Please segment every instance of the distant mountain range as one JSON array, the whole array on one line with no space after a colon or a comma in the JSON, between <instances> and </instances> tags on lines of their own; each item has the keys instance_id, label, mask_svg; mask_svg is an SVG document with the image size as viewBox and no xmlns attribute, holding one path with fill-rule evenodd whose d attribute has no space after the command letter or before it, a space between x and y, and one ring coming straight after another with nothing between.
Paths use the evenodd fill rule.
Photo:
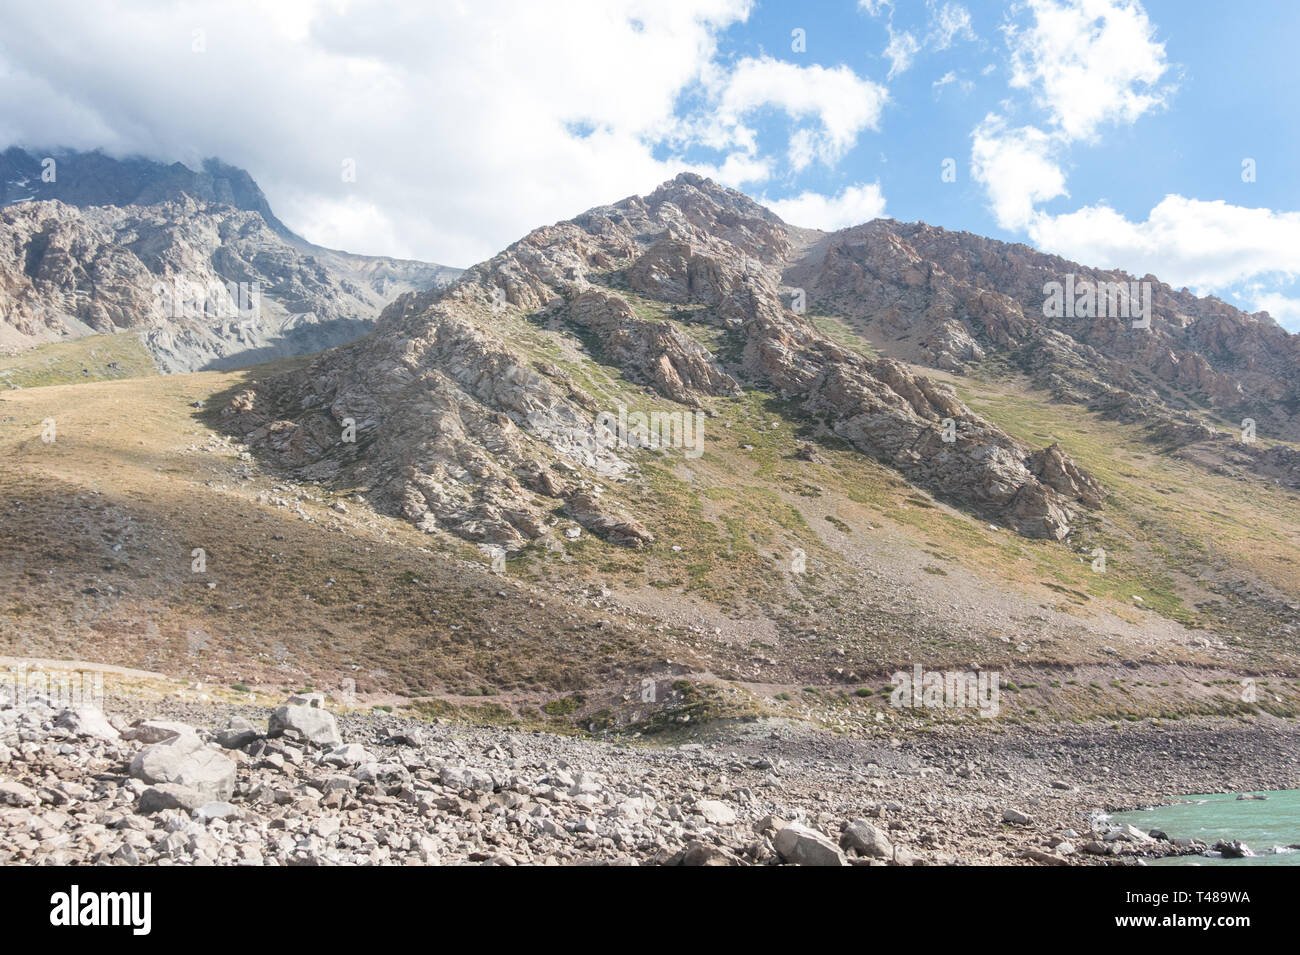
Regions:
<instances>
[{"instance_id":1,"label":"distant mountain range","mask_svg":"<svg viewBox=\"0 0 1300 955\"><path fill-rule=\"evenodd\" d=\"M343 252L316 247L291 231L274 215L262 191L246 172L211 158L198 171L141 158L116 159L99 152L55 152L48 158L10 147L0 159L0 347L19 348L64 337L123 332L138 334L164 372L236 367L319 350L365 335L382 307L403 291L433 289L453 279L460 270L435 264Z\"/></svg>"}]
</instances>

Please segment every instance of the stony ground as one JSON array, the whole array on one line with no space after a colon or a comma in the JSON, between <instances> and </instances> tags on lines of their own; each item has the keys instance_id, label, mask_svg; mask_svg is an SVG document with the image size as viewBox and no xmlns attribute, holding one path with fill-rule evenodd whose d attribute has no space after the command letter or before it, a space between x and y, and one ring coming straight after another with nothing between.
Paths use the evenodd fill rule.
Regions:
<instances>
[{"instance_id":1,"label":"stony ground","mask_svg":"<svg viewBox=\"0 0 1300 955\"><path fill-rule=\"evenodd\" d=\"M1131 864L1145 856L1204 850L1113 828L1098 811L1139 806L1179 793L1284 788L1300 786L1300 728L1290 721L1103 724L994 733L979 727L869 741L842 738L790 724L759 722L720 727L703 743L661 746L407 720L383 714L335 716L307 696L273 710L208 703L108 699L103 711L60 710L28 697L19 709L0 699L0 863L11 864L894 864Z\"/></svg>"}]
</instances>

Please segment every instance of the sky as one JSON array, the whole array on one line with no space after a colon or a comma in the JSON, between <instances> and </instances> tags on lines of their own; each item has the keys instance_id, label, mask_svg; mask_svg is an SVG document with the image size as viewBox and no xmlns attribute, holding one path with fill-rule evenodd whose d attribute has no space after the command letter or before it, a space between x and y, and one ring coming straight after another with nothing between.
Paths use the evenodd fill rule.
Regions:
<instances>
[{"instance_id":1,"label":"sky","mask_svg":"<svg viewBox=\"0 0 1300 955\"><path fill-rule=\"evenodd\" d=\"M1022 242L1091 266L1127 269L1270 315L1300 332L1300 57L1300 4L1291 0L1013 0L803 0L564 0L184 2L125 0L110 4L0 0L0 146L94 149L192 164L212 155L250 171L285 224L322 246L465 266L483 260L534 228L652 188L687 168L744 191L796 225L835 229L886 216Z\"/></svg>"}]
</instances>

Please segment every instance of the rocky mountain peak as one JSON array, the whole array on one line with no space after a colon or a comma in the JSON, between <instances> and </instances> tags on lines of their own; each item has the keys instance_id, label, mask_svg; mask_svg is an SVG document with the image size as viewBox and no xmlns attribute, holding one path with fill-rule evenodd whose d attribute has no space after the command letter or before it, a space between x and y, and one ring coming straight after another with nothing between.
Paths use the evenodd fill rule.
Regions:
<instances>
[{"instance_id":1,"label":"rocky mountain peak","mask_svg":"<svg viewBox=\"0 0 1300 955\"><path fill-rule=\"evenodd\" d=\"M1063 538L1079 507L1096 506L1105 492L1058 449L1048 466L1034 460L1032 450L967 409L950 391L891 360L873 361L834 343L786 301L781 276L795 252L792 229L750 199L692 174L683 174L644 197L633 197L533 231L500 254L470 270L446 292L406 296L383 313L375 335L320 358L311 368L264 383L227 409L231 427L290 467L313 477L366 485L379 503L429 530L443 528L473 541L513 549L550 534L556 504L588 530L633 546L651 542L652 534L628 532L640 523L614 500L609 482L636 470L636 448L611 446L599 422L608 400L539 355L549 340L579 364L613 368L629 382L648 388L678 413L709 410L749 388L793 399L809 421L901 471L909 480L1036 537ZM349 417L365 432L354 444L342 438Z\"/></svg>"}]
</instances>

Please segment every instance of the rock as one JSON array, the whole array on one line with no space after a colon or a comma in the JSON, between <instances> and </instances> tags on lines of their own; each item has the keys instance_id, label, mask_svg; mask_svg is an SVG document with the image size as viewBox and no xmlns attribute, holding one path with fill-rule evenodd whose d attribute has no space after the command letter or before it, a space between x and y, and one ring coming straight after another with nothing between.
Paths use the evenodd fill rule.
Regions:
<instances>
[{"instance_id":1,"label":"rock","mask_svg":"<svg viewBox=\"0 0 1300 955\"><path fill-rule=\"evenodd\" d=\"M223 820L242 819L246 814L238 807L226 801L209 801L198 807L194 814L197 822L205 823L219 819Z\"/></svg>"},{"instance_id":2,"label":"rock","mask_svg":"<svg viewBox=\"0 0 1300 955\"><path fill-rule=\"evenodd\" d=\"M672 864L683 866L707 866L712 867L733 866L737 864L735 860L719 847L705 844L700 842L693 842L682 851Z\"/></svg>"},{"instance_id":3,"label":"rock","mask_svg":"<svg viewBox=\"0 0 1300 955\"><path fill-rule=\"evenodd\" d=\"M14 250L0 261L0 339L39 344L56 328L66 335L128 333L139 337L159 369L170 373L197 371L216 363L233 368L326 349L367 333L384 305L403 290L444 284L459 271L425 263L333 253L326 256L302 246L271 212L260 189L244 171L209 162L192 170L177 165L137 159L122 161L96 153L70 152L60 157L58 181L43 182L25 173L30 162L40 169L39 157L14 150L5 153L0 181L0 231ZM239 320L251 304L226 291L235 274L256 291L256 320ZM197 313L184 301L188 288L221 289L223 301L199 302ZM19 203L8 178L34 184ZM10 165L17 154L22 173Z\"/></svg>"},{"instance_id":4,"label":"rock","mask_svg":"<svg viewBox=\"0 0 1300 955\"><path fill-rule=\"evenodd\" d=\"M637 547L655 540L654 535L642 524L618 508L589 491L581 491L570 496L564 512L588 530L616 544L632 547Z\"/></svg>"},{"instance_id":5,"label":"rock","mask_svg":"<svg viewBox=\"0 0 1300 955\"><path fill-rule=\"evenodd\" d=\"M1237 840L1220 840L1213 845L1212 850L1219 853L1223 858L1245 858L1254 857L1255 853L1251 850L1249 846Z\"/></svg>"},{"instance_id":6,"label":"rock","mask_svg":"<svg viewBox=\"0 0 1300 955\"><path fill-rule=\"evenodd\" d=\"M773 840L774 845L782 860L790 864L805 866L847 866L849 863L843 852L827 837L821 833L797 823L792 823L777 831Z\"/></svg>"},{"instance_id":7,"label":"rock","mask_svg":"<svg viewBox=\"0 0 1300 955\"><path fill-rule=\"evenodd\" d=\"M225 728L216 734L216 740L223 747L227 749L242 749L262 736L248 720L237 715L229 719Z\"/></svg>"},{"instance_id":8,"label":"rock","mask_svg":"<svg viewBox=\"0 0 1300 955\"><path fill-rule=\"evenodd\" d=\"M68 729L78 736L94 738L114 742L120 739L121 735L109 722L101 710L94 706L83 706L75 709L65 709L56 717L55 725Z\"/></svg>"},{"instance_id":9,"label":"rock","mask_svg":"<svg viewBox=\"0 0 1300 955\"><path fill-rule=\"evenodd\" d=\"M1070 864L1064 857L1036 848L1030 847L1023 852L1024 857L1045 865L1060 866L1066 866Z\"/></svg>"},{"instance_id":10,"label":"rock","mask_svg":"<svg viewBox=\"0 0 1300 955\"><path fill-rule=\"evenodd\" d=\"M295 705L284 705L274 710L270 716L267 735L271 737L281 736L288 730L294 731L310 742L319 746L335 749L343 745L334 715L328 711L315 706Z\"/></svg>"},{"instance_id":11,"label":"rock","mask_svg":"<svg viewBox=\"0 0 1300 955\"><path fill-rule=\"evenodd\" d=\"M323 708L325 700L324 694L313 692L305 692L292 694L285 703L292 706L305 706L317 708Z\"/></svg>"},{"instance_id":12,"label":"rock","mask_svg":"<svg viewBox=\"0 0 1300 955\"><path fill-rule=\"evenodd\" d=\"M329 752L322 760L328 764L341 767L355 766L367 763L374 762L374 757L358 744L352 743L337 748Z\"/></svg>"},{"instance_id":13,"label":"rock","mask_svg":"<svg viewBox=\"0 0 1300 955\"><path fill-rule=\"evenodd\" d=\"M214 800L224 800L233 795L236 775L236 764L231 760L208 748L192 733L184 733L151 745L138 752L130 766L131 775L149 784L175 783L195 790Z\"/></svg>"},{"instance_id":14,"label":"rock","mask_svg":"<svg viewBox=\"0 0 1300 955\"><path fill-rule=\"evenodd\" d=\"M1015 825L1027 825L1032 823L1032 817L1022 812L1011 808L1008 808L1003 811L1002 818L1003 822Z\"/></svg>"},{"instance_id":15,"label":"rock","mask_svg":"<svg viewBox=\"0 0 1300 955\"><path fill-rule=\"evenodd\" d=\"M726 803L716 800L700 800L694 804L694 811L704 817L705 821L712 825L730 826L736 823L738 817L734 809Z\"/></svg>"},{"instance_id":16,"label":"rock","mask_svg":"<svg viewBox=\"0 0 1300 955\"><path fill-rule=\"evenodd\" d=\"M923 861L921 857L913 853L905 847L896 845L894 848L894 853L892 863L897 866L909 866L922 865Z\"/></svg>"},{"instance_id":17,"label":"rock","mask_svg":"<svg viewBox=\"0 0 1300 955\"><path fill-rule=\"evenodd\" d=\"M491 792L495 786L490 774L483 771L464 767L443 766L440 772L440 782L444 786L457 791L466 790L485 792Z\"/></svg>"},{"instance_id":18,"label":"rock","mask_svg":"<svg viewBox=\"0 0 1300 955\"><path fill-rule=\"evenodd\" d=\"M137 804L137 811L142 814L149 814L176 809L193 812L209 801L205 793L175 783L161 783L145 789L140 795Z\"/></svg>"},{"instance_id":19,"label":"rock","mask_svg":"<svg viewBox=\"0 0 1300 955\"><path fill-rule=\"evenodd\" d=\"M894 847L883 831L863 818L849 822L841 837L839 846L847 851L853 851L864 857L883 859L891 859L894 855Z\"/></svg>"},{"instance_id":20,"label":"rock","mask_svg":"<svg viewBox=\"0 0 1300 955\"><path fill-rule=\"evenodd\" d=\"M37 794L27 787L17 782L4 780L0 780L0 805L19 807L26 807L38 805L39 801Z\"/></svg>"},{"instance_id":21,"label":"rock","mask_svg":"<svg viewBox=\"0 0 1300 955\"><path fill-rule=\"evenodd\" d=\"M144 720L135 722L132 727L121 734L123 738L140 742L146 744L156 744L183 734L198 738L195 730L187 724L172 721L152 720Z\"/></svg>"}]
</instances>

